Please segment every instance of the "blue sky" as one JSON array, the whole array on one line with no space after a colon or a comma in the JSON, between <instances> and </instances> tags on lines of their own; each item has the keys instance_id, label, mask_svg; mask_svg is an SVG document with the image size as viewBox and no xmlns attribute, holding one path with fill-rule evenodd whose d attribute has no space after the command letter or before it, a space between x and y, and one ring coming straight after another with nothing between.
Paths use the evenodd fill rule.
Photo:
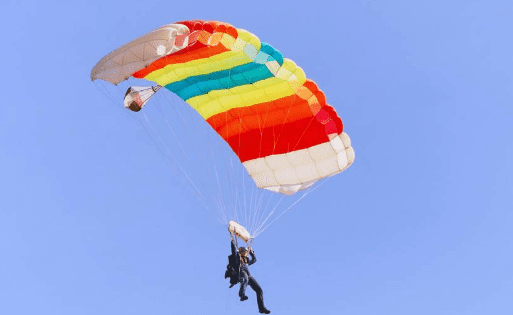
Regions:
<instances>
[{"instance_id":1,"label":"blue sky","mask_svg":"<svg viewBox=\"0 0 513 315\"><path fill-rule=\"evenodd\" d=\"M254 247L259 260L251 271L264 289L267 307L275 314L510 314L513 309L512 199L513 187L513 126L513 48L511 41L513 4L509 1L319 1L314 4L272 1L246 2L94 1L3 1L0 5L2 12L2 113L0 117L0 314L228 314L236 312L258 313L254 294L249 290L250 300L242 304L223 278L230 243L225 228L184 188L142 126L118 109L89 79L90 70L104 54L164 24L194 18L225 21L255 34L301 66L309 77L318 83L341 116L356 152L356 160L349 170L327 181L258 237Z\"/></svg>"}]
</instances>

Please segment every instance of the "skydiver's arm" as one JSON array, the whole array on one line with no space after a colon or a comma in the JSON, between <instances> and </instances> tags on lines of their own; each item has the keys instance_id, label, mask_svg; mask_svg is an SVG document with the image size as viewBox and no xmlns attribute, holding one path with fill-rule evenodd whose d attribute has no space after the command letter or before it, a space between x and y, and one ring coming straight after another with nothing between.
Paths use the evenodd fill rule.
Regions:
<instances>
[{"instance_id":1,"label":"skydiver's arm","mask_svg":"<svg viewBox=\"0 0 513 315\"><path fill-rule=\"evenodd\" d=\"M235 257L237 249L233 239L231 241L231 251L232 255L234 255Z\"/></svg>"},{"instance_id":2,"label":"skydiver's arm","mask_svg":"<svg viewBox=\"0 0 513 315\"><path fill-rule=\"evenodd\" d=\"M248 260L248 265L252 265L252 264L256 263L257 260L255 255L253 251L251 249L250 254L251 258L252 259Z\"/></svg>"}]
</instances>

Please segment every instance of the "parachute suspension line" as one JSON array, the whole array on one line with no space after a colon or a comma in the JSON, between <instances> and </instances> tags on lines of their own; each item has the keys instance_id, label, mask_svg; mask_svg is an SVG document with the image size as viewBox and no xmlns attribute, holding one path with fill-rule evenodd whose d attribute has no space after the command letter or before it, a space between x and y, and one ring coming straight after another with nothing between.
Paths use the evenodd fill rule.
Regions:
<instances>
[{"instance_id":1,"label":"parachute suspension line","mask_svg":"<svg viewBox=\"0 0 513 315\"><path fill-rule=\"evenodd\" d=\"M211 145L211 140L208 135L207 145L209 149L211 158L210 163L208 163L204 151L202 155L203 161L202 165L206 168L209 174L210 178L213 178L212 172L209 167L206 167L206 165L212 164L214 168L214 172L216 179L218 189L218 193L210 193L213 202L217 205L218 210L218 216L222 215L221 221L220 219L221 224L226 224L227 221L226 208L223 201L224 199L222 193L222 189L220 184L218 168L217 162L215 159ZM202 151L204 150L199 150Z\"/></svg>"},{"instance_id":2,"label":"parachute suspension line","mask_svg":"<svg viewBox=\"0 0 513 315\"><path fill-rule=\"evenodd\" d=\"M209 178L213 178L213 174L211 170L211 169L212 168L205 166L209 164L207 158L206 153L204 149L199 149L197 150L201 152L201 157L203 161L201 164L204 168L206 168L208 175L209 173ZM206 145L209 149L211 156L212 154L211 140L209 132L208 131L204 133L208 139ZM193 124L192 123L194 120L194 118L191 107L188 107L188 113L189 119L191 122L188 127L190 129ZM219 209L223 210L222 209L220 206L219 199L215 194L209 194L215 203L216 202L218 205ZM200 128L193 128L195 133L196 139L200 139L200 135L198 133L198 129ZM205 188L206 192L208 190L206 186ZM227 222L222 222L220 223L224 224ZM213 162L215 166L215 161L210 161ZM225 216L224 211L223 211L223 215Z\"/></svg>"},{"instance_id":3,"label":"parachute suspension line","mask_svg":"<svg viewBox=\"0 0 513 315\"><path fill-rule=\"evenodd\" d=\"M108 91L103 82L99 81L93 81L98 89L105 95L106 95L115 106L117 108L132 119L138 122L143 128L156 147L167 162L173 164L173 163L159 145L152 134L148 130L147 126L144 124L139 115L134 115L126 111L125 107L120 105L119 101L115 100L113 96ZM205 202L204 197L201 193L188 175L183 168L179 165L180 170L183 174L196 190L197 197L205 206L210 212L211 210ZM157 133L151 122L145 113L143 113L146 120L149 125L155 134ZM119 85L116 85L116 89L120 92L118 93L122 95L125 93ZM156 87L151 87L152 91L157 91L161 88L158 86ZM162 139L160 141L166 147L166 151L171 152ZM130 84L132 80L127 80L126 84ZM176 158L171 154L176 163L177 162ZM183 177L177 174L180 179L181 177L183 181ZM169 125L167 118L166 121ZM178 142L181 146L179 139ZM172 168L173 172L176 171ZM173 130L170 128L173 133L174 134Z\"/></svg>"},{"instance_id":4,"label":"parachute suspension line","mask_svg":"<svg viewBox=\"0 0 513 315\"><path fill-rule=\"evenodd\" d=\"M209 134L208 136L207 145L208 147L211 159L210 161L214 168L214 172L216 180L218 190L217 193L211 194L211 196L213 200L217 205L217 207L222 214L224 222L228 219L227 218L225 206L223 202L223 197L222 190L219 178L219 173L217 169L217 162L213 153L213 149L211 145L211 139ZM204 161L203 165L207 165L206 157L203 154ZM211 174L210 170L209 173ZM206 168L209 169L209 167Z\"/></svg>"},{"instance_id":5,"label":"parachute suspension line","mask_svg":"<svg viewBox=\"0 0 513 315\"><path fill-rule=\"evenodd\" d=\"M211 161L213 161L216 173L216 180L218 184L219 191L217 197L219 199L219 203L223 205L223 209L222 210L226 221L224 223L228 223L229 212L226 208L224 201L227 200L224 196L225 191L229 195L229 199L233 200L233 188L232 171L229 167L228 178L228 184L229 190L227 189L223 190L220 183L219 178L219 173L217 169L218 159L217 161L216 156L221 158L225 169L228 165L228 163L225 154L225 150L222 145L227 145L216 136L213 140L211 134L213 130L209 124L204 121L202 121L206 129L208 129L206 133L209 140L208 139L207 145L208 145L211 157ZM214 145L219 153L214 157L213 150ZM210 172L210 168L206 169ZM226 185L225 181L222 183ZM209 164L205 162L205 165Z\"/></svg>"},{"instance_id":6,"label":"parachute suspension line","mask_svg":"<svg viewBox=\"0 0 513 315\"><path fill-rule=\"evenodd\" d=\"M166 123L166 124L168 127L179 146L182 152L188 161L190 161L190 160L186 152L183 147L181 142L176 135L169 121L165 116L164 112L163 111L158 104L154 104L157 106L154 106L158 109Z\"/></svg>"},{"instance_id":7,"label":"parachute suspension line","mask_svg":"<svg viewBox=\"0 0 513 315\"><path fill-rule=\"evenodd\" d=\"M240 172L237 173L236 177L239 181L237 182L238 194L238 202L235 208L233 209L237 222L243 222L244 218L244 215L243 210L245 206L245 198L246 192L245 188L244 169L240 167ZM242 185L240 185L240 181L242 178Z\"/></svg>"},{"instance_id":8,"label":"parachute suspension line","mask_svg":"<svg viewBox=\"0 0 513 315\"><path fill-rule=\"evenodd\" d=\"M98 89L106 96L108 97L113 104L117 107L121 109L121 108L118 103L112 95L110 94L102 81L93 81L93 82Z\"/></svg>"},{"instance_id":9,"label":"parachute suspension line","mask_svg":"<svg viewBox=\"0 0 513 315\"><path fill-rule=\"evenodd\" d=\"M252 222L252 220L251 219L254 206L253 207L253 202L255 191L255 189L251 189L251 193L249 205L248 217L248 221L246 226L244 227L248 228L251 226ZM252 186L251 186L252 188L254 187Z\"/></svg>"},{"instance_id":10,"label":"parachute suspension line","mask_svg":"<svg viewBox=\"0 0 513 315\"><path fill-rule=\"evenodd\" d=\"M200 192L187 174L182 168L179 162L178 161L171 152L172 152L162 139L159 137L160 142L162 143L166 151L174 160L174 161L178 166L182 172L194 187L197 191L198 194L203 197ZM153 136L148 132L147 128L143 125L144 128L147 133L165 159L169 161L170 162L174 162L169 160L169 158L165 152L163 152L161 148L157 143ZM157 133L151 122L145 112L143 115L152 130L157 134Z\"/></svg>"},{"instance_id":11,"label":"parachute suspension line","mask_svg":"<svg viewBox=\"0 0 513 315\"><path fill-rule=\"evenodd\" d=\"M218 204L219 204L219 208L222 212L225 223L227 222L228 218L226 206L224 201L226 200L224 194L223 187L222 189L220 178L220 174L221 174L218 169L218 163L219 163L214 154L214 150L213 146L215 145L215 142L213 142L209 134L208 139L209 137L208 145L210 153L211 160L214 168L214 173L215 173L218 191L216 194L213 194L213 197L215 197Z\"/></svg>"},{"instance_id":12,"label":"parachute suspension line","mask_svg":"<svg viewBox=\"0 0 513 315\"><path fill-rule=\"evenodd\" d=\"M257 223L256 219L260 211L260 207L262 200L264 191L261 189L256 189L255 203L254 207L255 211L254 211L252 219L252 223L251 230L253 231L255 228Z\"/></svg>"},{"instance_id":13,"label":"parachute suspension line","mask_svg":"<svg viewBox=\"0 0 513 315\"><path fill-rule=\"evenodd\" d=\"M270 195L267 201L267 203L265 207L260 213L259 217L257 221L258 222L262 222L263 218L266 213L265 209L269 209L269 205L273 199L273 198L271 197L275 195ZM252 232L252 236L258 230L259 224L257 224L256 230ZM286 197L282 195L281 197L283 198ZM268 192L263 192L266 193ZM279 202L281 202L280 200Z\"/></svg>"},{"instance_id":14,"label":"parachute suspension line","mask_svg":"<svg viewBox=\"0 0 513 315\"><path fill-rule=\"evenodd\" d=\"M197 194L197 196L196 196L204 205L209 211L212 211L208 206L206 202L205 203L205 198L187 173L176 159L171 152L172 152L162 140L163 139L160 139L167 152L172 156L176 163L176 164L182 173L186 178L188 181L194 188ZM143 125L144 129L147 133L150 138L154 143L157 148L162 155L167 161L172 163L167 156L162 150L153 137ZM156 131L145 113L143 113L143 115L151 128L156 134Z\"/></svg>"},{"instance_id":15,"label":"parachute suspension line","mask_svg":"<svg viewBox=\"0 0 513 315\"><path fill-rule=\"evenodd\" d=\"M213 146L216 142L212 140L210 134L212 131L208 124L205 124L204 127L210 130L206 130L207 137L208 139L207 144L211 158L211 164L213 164L215 173L218 190L217 194L213 194L211 198L215 198L219 208L223 215L224 222L222 223L226 224L228 220L227 215L226 205L224 203L225 198L223 192L219 178L219 174L217 165L218 163L214 155ZM204 165L207 165L206 158ZM220 148L218 144L218 150Z\"/></svg>"},{"instance_id":16,"label":"parachute suspension line","mask_svg":"<svg viewBox=\"0 0 513 315\"><path fill-rule=\"evenodd\" d=\"M229 155L229 161L230 163L228 169L228 179L229 183L230 201L233 201L230 205L229 214L231 216L230 212L235 212L236 207L236 203L235 199L237 198L236 194L238 193L237 188L238 190L238 186L234 181L234 177L233 172L234 174L234 169L233 160L231 155Z\"/></svg>"},{"instance_id":17,"label":"parachute suspension line","mask_svg":"<svg viewBox=\"0 0 513 315\"><path fill-rule=\"evenodd\" d=\"M253 196L252 183L250 182L249 181L247 185L245 185L244 193L246 196L243 209L244 209L245 222L243 226L248 227L250 223L251 203L252 198ZM245 181L245 175L243 172L243 178Z\"/></svg>"},{"instance_id":18,"label":"parachute suspension line","mask_svg":"<svg viewBox=\"0 0 513 315\"><path fill-rule=\"evenodd\" d=\"M227 194L229 194L230 200L234 203L228 206L232 208L228 212L229 217L232 218L238 215L237 208L238 206L237 201L234 200L234 196L237 197L238 193L238 186L235 180L236 176L234 173L235 170L232 159L232 151L228 144L220 137L216 134L214 137L216 141L215 141L220 152L220 155L223 161L223 165L228 169L228 187ZM208 124L211 128L209 130L214 131L216 126L211 126ZM228 116L225 116L226 124L228 121ZM229 165L226 155L228 154L229 160ZM235 196L234 193L234 187L235 189ZM228 148L228 150L225 149Z\"/></svg>"},{"instance_id":19,"label":"parachute suspension line","mask_svg":"<svg viewBox=\"0 0 513 315\"><path fill-rule=\"evenodd\" d=\"M223 214L226 218L226 214L224 205L222 201L223 201L222 190L219 179L218 171L217 170L217 166L215 162L212 150L210 151L212 158L214 161L213 165L214 167L216 178L219 190L219 194L217 198L217 202L219 206L219 208L223 213Z\"/></svg>"},{"instance_id":20,"label":"parachute suspension line","mask_svg":"<svg viewBox=\"0 0 513 315\"><path fill-rule=\"evenodd\" d=\"M157 103L155 107L159 110L163 119L173 135L183 154L187 160L187 161L191 162L188 155L184 148L180 139L176 134L173 129L171 124L167 118L162 106L161 106ZM181 115L177 112L176 107L178 107L176 102L167 97L167 93L163 93L163 94L167 102L167 104L171 104L172 105L167 107L171 107L180 123L182 126L186 125ZM201 185L204 190L205 190L204 184L201 181L199 184ZM180 164L178 160L177 159L177 164Z\"/></svg>"},{"instance_id":21,"label":"parachute suspension line","mask_svg":"<svg viewBox=\"0 0 513 315\"><path fill-rule=\"evenodd\" d=\"M249 209L248 213L248 217L247 228L250 228L253 224L253 213L256 211L255 202L257 199L258 189L252 182L250 186L249 187L249 188L251 191L250 199L248 207Z\"/></svg>"},{"instance_id":22,"label":"parachute suspension line","mask_svg":"<svg viewBox=\"0 0 513 315\"><path fill-rule=\"evenodd\" d=\"M233 159L230 151L228 151L229 157L229 161L230 163L228 169L228 178L229 182L230 194L231 200L233 200L234 194L234 188L235 190L239 187L234 182L234 175L235 167L234 169ZM232 211L236 211L236 204L234 203L231 207ZM223 159L226 159L224 152L224 150L222 150L223 154Z\"/></svg>"},{"instance_id":23,"label":"parachute suspension line","mask_svg":"<svg viewBox=\"0 0 513 315\"><path fill-rule=\"evenodd\" d=\"M236 187L235 203L234 208L231 209L232 213L231 211L230 218L233 220L237 222L239 222L239 218L238 214L236 210L239 205L240 202L239 191L238 187Z\"/></svg>"},{"instance_id":24,"label":"parachute suspension line","mask_svg":"<svg viewBox=\"0 0 513 315\"><path fill-rule=\"evenodd\" d=\"M249 232L250 231L254 223L253 217L254 219L254 213L256 212L255 201L258 198L255 196L255 190L253 189L252 188L250 205L249 220L247 228Z\"/></svg>"},{"instance_id":25,"label":"parachute suspension line","mask_svg":"<svg viewBox=\"0 0 513 315\"><path fill-rule=\"evenodd\" d=\"M180 122L182 127L181 129L183 129L186 127L186 123L183 118L181 114L178 113L177 108L179 106L176 101L172 99L167 95L169 93L162 93L168 104L171 104L171 108L174 112L176 117L178 118ZM185 107L184 109L187 107L183 106Z\"/></svg>"},{"instance_id":26,"label":"parachute suspension line","mask_svg":"<svg viewBox=\"0 0 513 315\"><path fill-rule=\"evenodd\" d=\"M157 107L161 113L166 123L173 135L176 141L180 147L182 152L189 162L191 162L191 161L188 156L187 153L183 147L180 140L176 135L172 127L161 108L157 106ZM223 219L226 220L225 218L219 218L220 214L218 212L212 211L215 212L218 218L217 218L220 223L223 224ZM206 191L206 188L203 182L200 181L199 184L202 186L204 191ZM219 200L214 200L216 201L216 205L222 210L222 208L219 203ZM180 114L179 116L175 109L175 112L183 124L183 120ZM192 129L196 130L196 127ZM201 156L204 157L204 155ZM204 160L206 160L205 157ZM203 165L205 165L204 162Z\"/></svg>"},{"instance_id":27,"label":"parachute suspension line","mask_svg":"<svg viewBox=\"0 0 513 315\"><path fill-rule=\"evenodd\" d=\"M320 187L332 177L328 177L323 179L321 183L320 183L314 187L310 186L304 194L284 211L279 215L264 228L259 231L258 232L254 237L255 237L264 231L269 227L277 220L282 216L290 209L293 207L300 201L309 194L314 191Z\"/></svg>"},{"instance_id":28,"label":"parachute suspension line","mask_svg":"<svg viewBox=\"0 0 513 315\"><path fill-rule=\"evenodd\" d=\"M264 199L265 193L265 191L262 191L261 194L259 202L257 206L258 211L257 212L255 218L255 223L253 227L252 232L253 233L255 232L258 225L258 217L260 217L260 213L264 213L263 212L262 204Z\"/></svg>"},{"instance_id":29,"label":"parachute suspension line","mask_svg":"<svg viewBox=\"0 0 513 315\"><path fill-rule=\"evenodd\" d=\"M259 201L261 196L261 192L253 190L255 192L255 196L253 200L254 201L252 204L253 211L252 211L250 220L250 224L248 227L248 228L252 234L253 230L255 223L255 219L259 209L258 208Z\"/></svg>"},{"instance_id":30,"label":"parachute suspension line","mask_svg":"<svg viewBox=\"0 0 513 315\"><path fill-rule=\"evenodd\" d=\"M286 196L282 195L278 202L270 212L266 218L259 226L256 230L254 235L252 236L255 237L259 234L259 230L265 223L269 218L270 217L272 216L276 209L285 197Z\"/></svg>"},{"instance_id":31,"label":"parachute suspension line","mask_svg":"<svg viewBox=\"0 0 513 315\"><path fill-rule=\"evenodd\" d=\"M183 115L178 112L175 100L171 101L168 96L164 94L169 103L173 103L172 108L182 127L182 129L188 130L193 129L195 138L198 139L202 139L198 133L198 128L196 128L197 124L195 120L199 119L193 116L193 110L188 105L183 107L186 112L187 110L187 115ZM222 202L223 198L215 195L216 194L208 194L212 198L213 204L221 211L212 211L216 214L218 221L222 224L226 224L227 222L225 207ZM213 162L216 167L215 159L208 162L204 150L199 149L200 152L199 157L203 160L200 164L205 168L209 175L209 178L213 178L211 167L205 167ZM180 140L173 131L174 135L188 161L192 163L190 159L182 145ZM208 140L206 145L209 147L210 155L213 156L210 139L210 134L206 132ZM200 181L200 185L203 187L204 191L210 190L206 187L204 182ZM172 131L171 125L166 118L166 122ZM184 118L188 116L188 121L186 123ZM218 178L217 169L216 171L216 178ZM218 193L222 193L221 188ZM200 170L204 172L204 169Z\"/></svg>"},{"instance_id":32,"label":"parachute suspension line","mask_svg":"<svg viewBox=\"0 0 513 315\"><path fill-rule=\"evenodd\" d=\"M254 231L258 222L256 220L260 211L260 205L262 201L263 196L263 192L258 192L257 190L257 195L255 199L255 203L254 210L251 221L251 225L247 228L250 228L248 229L251 235Z\"/></svg>"},{"instance_id":33,"label":"parachute suspension line","mask_svg":"<svg viewBox=\"0 0 513 315\"><path fill-rule=\"evenodd\" d=\"M238 191L238 185L233 185L233 174L234 168L232 156L230 154L230 162L229 173L230 187L233 191L234 188L235 190L235 198L234 203L232 207L232 210L236 216ZM232 197L234 195L232 190Z\"/></svg>"},{"instance_id":34,"label":"parachute suspension line","mask_svg":"<svg viewBox=\"0 0 513 315\"><path fill-rule=\"evenodd\" d=\"M239 204L241 202L240 193L241 189L240 184L240 180L238 180L238 173L241 169L241 165L234 164L232 155L231 147L228 152L229 156L228 178L229 182L230 195L230 199L233 203L229 206L231 207L229 211L230 215L230 218L235 218L239 219L239 212L236 210L240 207Z\"/></svg>"},{"instance_id":35,"label":"parachute suspension line","mask_svg":"<svg viewBox=\"0 0 513 315\"><path fill-rule=\"evenodd\" d=\"M242 212L243 209L243 213L241 213L241 219L244 217L244 226L247 226L247 210L246 195L245 174L244 170L243 169L241 176L242 174L243 194L243 202L241 210L241 212ZM238 139L238 148L237 152L235 152L238 157L240 154L241 139L241 135L239 132ZM240 125L242 125L242 120L240 111L238 111L239 126ZM231 74L231 70L230 68L229 76L230 80L232 80L235 84L236 82L232 79Z\"/></svg>"},{"instance_id":36,"label":"parachute suspension line","mask_svg":"<svg viewBox=\"0 0 513 315\"><path fill-rule=\"evenodd\" d=\"M217 144L218 151L220 152L220 156L222 160L223 165L228 169L227 176L228 174L228 189L226 189L226 192L229 196L229 200L234 200L234 186L237 188L237 185L234 185L233 175L234 168L230 149L226 150L227 143L222 139L218 137L215 137L215 141L211 142ZM236 203L228 205L233 208L231 209L236 209ZM211 133L213 130L208 123L208 128ZM225 155L229 154L229 165L228 163L228 159ZM230 212L231 211L227 210L228 215L230 216ZM224 201L228 199L222 198L224 205ZM221 188L220 190L221 194L223 191Z\"/></svg>"},{"instance_id":37,"label":"parachute suspension line","mask_svg":"<svg viewBox=\"0 0 513 315\"><path fill-rule=\"evenodd\" d=\"M237 210L237 212L240 212L240 221L239 222L243 221L245 218L243 210L245 208L246 204L246 192L245 183L244 174L242 171L242 187L243 185L242 193L242 197L241 202L242 200L241 211ZM245 221L244 222L245 224Z\"/></svg>"},{"instance_id":38,"label":"parachute suspension line","mask_svg":"<svg viewBox=\"0 0 513 315\"><path fill-rule=\"evenodd\" d=\"M98 90L100 90L103 94L109 98L111 102L108 102L123 113L123 115L127 116L136 121L140 123L140 120L135 116L128 113L124 107L125 106L120 106L118 101L116 101L112 95L108 91L104 84L104 82L98 81L93 81Z\"/></svg>"},{"instance_id":39,"label":"parachute suspension line","mask_svg":"<svg viewBox=\"0 0 513 315\"><path fill-rule=\"evenodd\" d=\"M211 144L212 144L209 132L207 132L208 137L209 139L208 144L210 153L215 171L216 179L218 186L219 189L218 194L214 194L212 198L216 198L215 202L216 201L218 205L218 207L222 212L225 219L226 221L226 208L223 202L225 198L224 197L223 190L221 187L219 179L219 175L217 169L217 162L214 156L213 151ZM202 90L199 84L199 78L195 83L196 87L203 93L201 94L206 94L206 92Z\"/></svg>"},{"instance_id":40,"label":"parachute suspension line","mask_svg":"<svg viewBox=\"0 0 513 315\"><path fill-rule=\"evenodd\" d=\"M226 219L226 214L225 216L223 205L221 203L219 198L215 199L214 198L214 202L217 204L217 208L223 212L223 219ZM223 221L221 220L218 221L222 224L223 224Z\"/></svg>"}]
</instances>

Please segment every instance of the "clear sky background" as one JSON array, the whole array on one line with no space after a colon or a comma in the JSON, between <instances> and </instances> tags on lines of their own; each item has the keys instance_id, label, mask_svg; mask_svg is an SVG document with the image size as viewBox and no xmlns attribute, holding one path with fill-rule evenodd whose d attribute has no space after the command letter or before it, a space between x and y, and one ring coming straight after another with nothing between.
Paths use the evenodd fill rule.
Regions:
<instances>
[{"instance_id":1,"label":"clear sky background","mask_svg":"<svg viewBox=\"0 0 513 315\"><path fill-rule=\"evenodd\" d=\"M265 291L266 306L276 314L326 314L461 315L513 313L513 163L513 48L512 44L513 10L512 1L256 1L24 1L2 0L0 25L2 65L0 131L0 314L74 315L91 314L205 314L258 313L254 293L249 289L250 300L242 303L223 277L230 245L226 229L185 190L168 169L168 164L140 125L111 104L89 79L90 70L101 57L119 46L162 25L188 19L220 20L250 31L304 68L308 77L316 81L341 116L356 152L356 161L351 168L314 191L258 238L254 247L259 260L251 269Z\"/></svg>"}]
</instances>

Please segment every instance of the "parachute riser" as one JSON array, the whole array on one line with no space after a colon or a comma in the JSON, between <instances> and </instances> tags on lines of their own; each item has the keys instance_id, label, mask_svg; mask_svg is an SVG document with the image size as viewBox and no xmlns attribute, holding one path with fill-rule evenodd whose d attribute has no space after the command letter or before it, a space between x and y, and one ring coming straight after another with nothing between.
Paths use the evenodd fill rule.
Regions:
<instances>
[{"instance_id":1,"label":"parachute riser","mask_svg":"<svg viewBox=\"0 0 513 315\"><path fill-rule=\"evenodd\" d=\"M254 241L254 238L252 237L248 240L247 245L247 246L250 250Z\"/></svg>"}]
</instances>

